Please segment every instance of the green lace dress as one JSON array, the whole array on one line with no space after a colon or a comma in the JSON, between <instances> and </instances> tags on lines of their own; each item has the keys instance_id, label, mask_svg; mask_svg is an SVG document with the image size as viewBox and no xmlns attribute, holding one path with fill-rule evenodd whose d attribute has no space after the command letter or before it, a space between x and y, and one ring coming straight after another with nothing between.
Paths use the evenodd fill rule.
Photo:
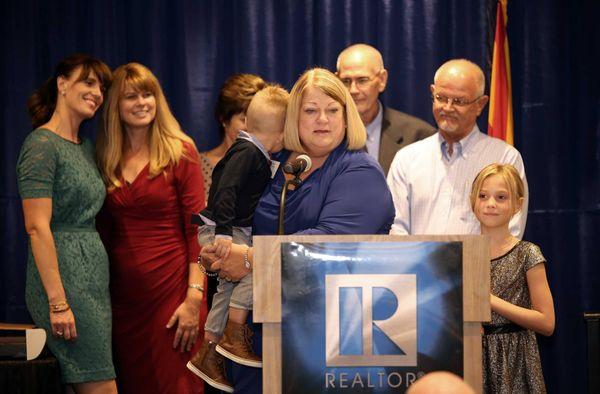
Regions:
<instances>
[{"instance_id":1,"label":"green lace dress","mask_svg":"<svg viewBox=\"0 0 600 394\"><path fill-rule=\"evenodd\" d=\"M93 146L89 140L83 138L81 144L75 144L46 129L38 129L30 133L22 146L17 165L17 178L21 199L52 198L52 212L51 227L58 258L58 266L68 302L73 310L78 338L74 341L67 341L54 337L50 326L48 300L29 246L26 285L26 301L28 309L35 323L46 330L48 346L59 362L64 383L78 383L113 379L115 375L111 351L111 313L108 283L109 279L108 257L95 227L95 216L102 206L105 196L105 188L94 161Z\"/></svg>"}]
</instances>

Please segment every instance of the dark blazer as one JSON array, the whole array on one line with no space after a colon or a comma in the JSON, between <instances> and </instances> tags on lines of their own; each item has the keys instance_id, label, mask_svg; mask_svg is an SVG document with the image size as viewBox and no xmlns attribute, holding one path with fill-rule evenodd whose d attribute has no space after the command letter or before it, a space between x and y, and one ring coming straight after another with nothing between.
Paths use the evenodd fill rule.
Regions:
<instances>
[{"instance_id":1,"label":"dark blazer","mask_svg":"<svg viewBox=\"0 0 600 394\"><path fill-rule=\"evenodd\" d=\"M436 129L426 122L418 118L390 108L384 107L378 160L386 176L392 161L397 151L407 145L427 137L435 133Z\"/></svg>"}]
</instances>

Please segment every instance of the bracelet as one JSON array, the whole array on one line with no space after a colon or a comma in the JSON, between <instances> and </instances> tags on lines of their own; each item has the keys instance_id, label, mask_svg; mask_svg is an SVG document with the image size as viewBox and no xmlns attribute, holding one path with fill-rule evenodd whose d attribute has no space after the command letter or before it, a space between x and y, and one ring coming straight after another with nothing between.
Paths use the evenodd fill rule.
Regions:
<instances>
[{"instance_id":1,"label":"bracelet","mask_svg":"<svg viewBox=\"0 0 600 394\"><path fill-rule=\"evenodd\" d=\"M204 289L203 286L197 283L193 283L188 285L188 288L192 288L197 290L201 292L202 293L204 293Z\"/></svg>"},{"instance_id":2,"label":"bracelet","mask_svg":"<svg viewBox=\"0 0 600 394\"><path fill-rule=\"evenodd\" d=\"M59 313L67 311L71 308L70 307L66 300L61 302L53 304L49 304L50 309L50 313Z\"/></svg>"},{"instance_id":3,"label":"bracelet","mask_svg":"<svg viewBox=\"0 0 600 394\"><path fill-rule=\"evenodd\" d=\"M49 303L49 306L51 310L60 310L67 306L68 306L68 304L66 300L56 303Z\"/></svg>"},{"instance_id":4,"label":"bracelet","mask_svg":"<svg viewBox=\"0 0 600 394\"><path fill-rule=\"evenodd\" d=\"M252 269L251 262L250 264L248 253L249 255L249 249L251 248L247 247L245 251L243 257L244 264L246 268L250 271L252 271Z\"/></svg>"},{"instance_id":5,"label":"bracelet","mask_svg":"<svg viewBox=\"0 0 600 394\"><path fill-rule=\"evenodd\" d=\"M71 306L67 305L62 309L53 309L49 312L52 313L61 313L69 310Z\"/></svg>"},{"instance_id":6,"label":"bracelet","mask_svg":"<svg viewBox=\"0 0 600 394\"><path fill-rule=\"evenodd\" d=\"M202 263L202 257L200 254L197 259L197 262L199 266L201 273L209 277L214 277L218 275L218 273L214 272L207 271L203 264Z\"/></svg>"}]
</instances>

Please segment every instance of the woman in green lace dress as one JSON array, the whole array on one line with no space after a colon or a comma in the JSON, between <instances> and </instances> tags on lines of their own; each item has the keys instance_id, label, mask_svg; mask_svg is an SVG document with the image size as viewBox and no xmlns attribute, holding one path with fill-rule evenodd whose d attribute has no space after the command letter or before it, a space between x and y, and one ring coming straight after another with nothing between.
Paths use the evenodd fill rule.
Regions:
<instances>
[{"instance_id":1,"label":"woman in green lace dress","mask_svg":"<svg viewBox=\"0 0 600 394\"><path fill-rule=\"evenodd\" d=\"M103 204L105 189L94 160L93 147L89 140L77 135L82 121L93 117L103 101L103 93L111 78L110 70L103 62L86 55L74 55L64 59L58 64L54 75L29 98L28 107L35 130L28 135L22 147L17 167L18 184L24 212L25 225L29 238L29 254L27 266L26 299L28 309L35 323L46 330L48 346L59 361L64 382L71 385L77 393L101 392L116 393L115 376L111 352L111 315L108 282L108 258L95 227L95 216Z\"/></svg>"}]
</instances>

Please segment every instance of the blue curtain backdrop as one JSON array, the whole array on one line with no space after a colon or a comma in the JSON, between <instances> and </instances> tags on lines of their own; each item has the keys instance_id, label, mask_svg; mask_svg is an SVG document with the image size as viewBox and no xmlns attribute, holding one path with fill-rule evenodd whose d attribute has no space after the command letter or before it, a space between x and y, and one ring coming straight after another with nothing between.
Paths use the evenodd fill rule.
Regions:
<instances>
[{"instance_id":1,"label":"blue curtain backdrop","mask_svg":"<svg viewBox=\"0 0 600 394\"><path fill-rule=\"evenodd\" d=\"M290 88L300 72L316 64L333 70L338 52L349 44L363 41L381 50L391 79L382 100L388 105L432 122L428 86L437 67L448 58L465 57L489 69L489 32L495 21L487 9L496 7L494 0L302 0L124 1L120 0L84 1L9 0L0 14L0 48L3 58L0 69L1 172L0 216L2 255L0 266L0 321L29 321L24 304L24 276L26 257L26 240L15 178L15 166L20 145L31 128L24 105L29 94L51 74L58 59L74 52L90 52L114 67L133 60L149 66L159 78L176 117L202 150L216 146L219 137L212 113L218 90L223 81L233 72L252 72ZM600 310L600 236L600 146L598 55L600 36L597 20L600 10L597 1L509 1L509 34L514 96L515 141L524 158L531 193L529 217L525 238L540 245L548 260L548 272L558 317L554 337L540 340L545 374L550 392L583 392L586 388L586 338L582 311ZM96 119L85 125L85 133L94 138ZM485 131L488 118L484 113L479 126Z\"/></svg>"}]
</instances>

